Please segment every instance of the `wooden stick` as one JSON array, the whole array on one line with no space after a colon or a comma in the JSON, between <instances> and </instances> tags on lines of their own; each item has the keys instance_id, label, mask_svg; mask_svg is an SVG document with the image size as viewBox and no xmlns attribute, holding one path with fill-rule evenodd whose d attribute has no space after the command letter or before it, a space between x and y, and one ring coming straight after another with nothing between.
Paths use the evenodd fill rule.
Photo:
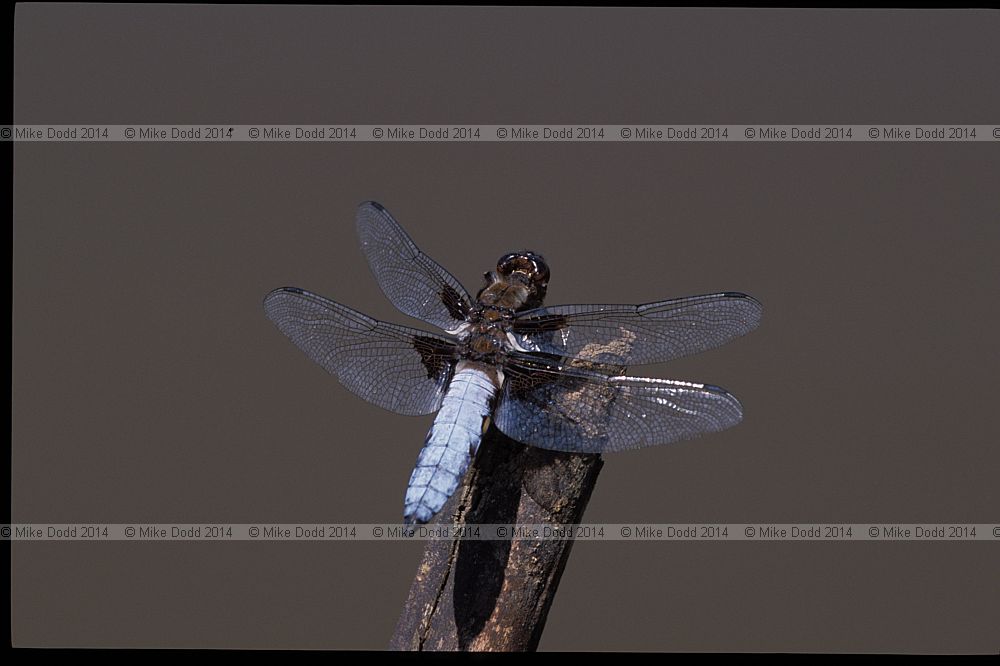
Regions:
<instances>
[{"instance_id":1,"label":"wooden stick","mask_svg":"<svg viewBox=\"0 0 1000 666\"><path fill-rule=\"evenodd\" d=\"M510 540L430 539L389 647L398 650L523 651L536 649L572 545L573 539ZM599 455L571 454L543 450L518 443L491 427L484 436L479 451L461 487L431 524L508 524L565 526L579 524L603 463Z\"/></svg>"}]
</instances>

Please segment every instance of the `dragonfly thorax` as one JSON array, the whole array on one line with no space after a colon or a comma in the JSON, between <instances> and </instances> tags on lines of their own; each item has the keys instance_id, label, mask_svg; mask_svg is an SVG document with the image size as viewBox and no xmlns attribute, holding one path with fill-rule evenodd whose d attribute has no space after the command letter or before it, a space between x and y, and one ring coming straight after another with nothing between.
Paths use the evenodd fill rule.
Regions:
<instances>
[{"instance_id":1,"label":"dragonfly thorax","mask_svg":"<svg viewBox=\"0 0 1000 666\"><path fill-rule=\"evenodd\" d=\"M501 357L508 349L508 341L507 332L514 315L513 309L480 304L474 307L470 315L462 345L465 358L496 365L500 363Z\"/></svg>"}]
</instances>

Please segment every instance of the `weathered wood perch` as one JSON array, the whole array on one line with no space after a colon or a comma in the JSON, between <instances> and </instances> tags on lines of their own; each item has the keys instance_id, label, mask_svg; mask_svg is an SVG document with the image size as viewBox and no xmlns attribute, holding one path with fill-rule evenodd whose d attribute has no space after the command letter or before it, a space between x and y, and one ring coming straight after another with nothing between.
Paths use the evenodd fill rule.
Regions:
<instances>
[{"instance_id":1,"label":"weathered wood perch","mask_svg":"<svg viewBox=\"0 0 1000 666\"><path fill-rule=\"evenodd\" d=\"M536 649L574 540L454 540L430 539L389 647L396 650L526 651ZM491 427L483 438L479 452L461 487L431 523L478 524L520 524L561 526L579 524L603 463L599 455L570 454L543 450L518 443Z\"/></svg>"}]
</instances>

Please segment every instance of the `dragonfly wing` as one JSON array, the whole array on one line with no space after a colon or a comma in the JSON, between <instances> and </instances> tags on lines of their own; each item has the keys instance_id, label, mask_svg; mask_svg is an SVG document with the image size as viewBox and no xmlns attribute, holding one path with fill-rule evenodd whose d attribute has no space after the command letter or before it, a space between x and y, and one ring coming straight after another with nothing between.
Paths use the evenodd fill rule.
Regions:
<instances>
[{"instance_id":1,"label":"dragonfly wing","mask_svg":"<svg viewBox=\"0 0 1000 666\"><path fill-rule=\"evenodd\" d=\"M472 299L460 282L435 261L420 251L403 229L379 203L369 201L360 205L357 215L357 228L362 248L373 274L386 297L402 312L447 331L454 331L464 321L471 307Z\"/></svg>"},{"instance_id":2,"label":"dragonfly wing","mask_svg":"<svg viewBox=\"0 0 1000 666\"><path fill-rule=\"evenodd\" d=\"M376 320L340 304L302 289L288 287L272 291L263 301L267 317L310 358L338 378L346 388L368 401L394 412L411 415L429 414L439 409L457 358L457 350L453 341L445 337Z\"/></svg>"},{"instance_id":3,"label":"dragonfly wing","mask_svg":"<svg viewBox=\"0 0 1000 666\"><path fill-rule=\"evenodd\" d=\"M568 305L540 308L519 314L512 323L512 333L521 348L529 351L588 359L611 364L636 365L662 362L714 348L751 331L759 324L763 309L760 303L748 295L736 292L727 292L669 300L642 305Z\"/></svg>"},{"instance_id":4,"label":"dragonfly wing","mask_svg":"<svg viewBox=\"0 0 1000 666\"><path fill-rule=\"evenodd\" d=\"M739 423L742 418L742 407L735 397L720 387L673 380L608 375L536 355L516 354L504 369L505 382L494 417L497 427L511 438L541 448L578 453L604 453L668 443L726 429Z\"/></svg>"}]
</instances>

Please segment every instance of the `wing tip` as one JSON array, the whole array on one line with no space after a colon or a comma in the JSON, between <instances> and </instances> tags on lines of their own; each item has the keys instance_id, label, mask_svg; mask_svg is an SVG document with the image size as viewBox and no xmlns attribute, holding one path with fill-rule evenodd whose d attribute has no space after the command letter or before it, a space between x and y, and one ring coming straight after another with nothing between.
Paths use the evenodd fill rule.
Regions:
<instances>
[{"instance_id":1,"label":"wing tip","mask_svg":"<svg viewBox=\"0 0 1000 666\"><path fill-rule=\"evenodd\" d=\"M763 309L763 305L759 300L752 296L743 292L735 291L728 291L723 293L723 295L729 298L737 299L746 301L761 310Z\"/></svg>"},{"instance_id":2,"label":"wing tip","mask_svg":"<svg viewBox=\"0 0 1000 666\"><path fill-rule=\"evenodd\" d=\"M266 316L277 324L275 317L279 316L284 300L289 297L297 301L308 301L312 304L341 311L349 308L305 289L297 287L285 286L273 290L263 298L263 307ZM360 313L354 313L364 316Z\"/></svg>"},{"instance_id":3,"label":"wing tip","mask_svg":"<svg viewBox=\"0 0 1000 666\"><path fill-rule=\"evenodd\" d=\"M388 224L391 232L393 226L399 226L387 209L379 203L373 200L366 200L359 204L355 219L355 226L361 242L362 250L367 253L369 245L374 242L374 238L385 233L383 226ZM371 267L371 259L368 263Z\"/></svg>"},{"instance_id":4,"label":"wing tip","mask_svg":"<svg viewBox=\"0 0 1000 666\"><path fill-rule=\"evenodd\" d=\"M759 300L743 292L731 291L722 293L726 298L741 301L750 307L742 309L745 317L746 331L740 335L754 331L759 325L762 319L764 309L762 304Z\"/></svg>"},{"instance_id":5,"label":"wing tip","mask_svg":"<svg viewBox=\"0 0 1000 666\"><path fill-rule=\"evenodd\" d=\"M363 200L358 206L359 209L362 209L366 207L371 207L382 212L387 212L384 206L378 202L373 200Z\"/></svg>"},{"instance_id":6,"label":"wing tip","mask_svg":"<svg viewBox=\"0 0 1000 666\"><path fill-rule=\"evenodd\" d=\"M265 306L277 297L289 293L299 295L309 295L311 293L301 288L296 287L284 286L273 290L264 296L263 302Z\"/></svg>"},{"instance_id":7,"label":"wing tip","mask_svg":"<svg viewBox=\"0 0 1000 666\"><path fill-rule=\"evenodd\" d=\"M724 430L736 425L742 421L744 413L741 401L732 393L720 386L709 384L701 384L703 390L719 396L725 400L733 408L735 419L722 426L719 430Z\"/></svg>"}]
</instances>

